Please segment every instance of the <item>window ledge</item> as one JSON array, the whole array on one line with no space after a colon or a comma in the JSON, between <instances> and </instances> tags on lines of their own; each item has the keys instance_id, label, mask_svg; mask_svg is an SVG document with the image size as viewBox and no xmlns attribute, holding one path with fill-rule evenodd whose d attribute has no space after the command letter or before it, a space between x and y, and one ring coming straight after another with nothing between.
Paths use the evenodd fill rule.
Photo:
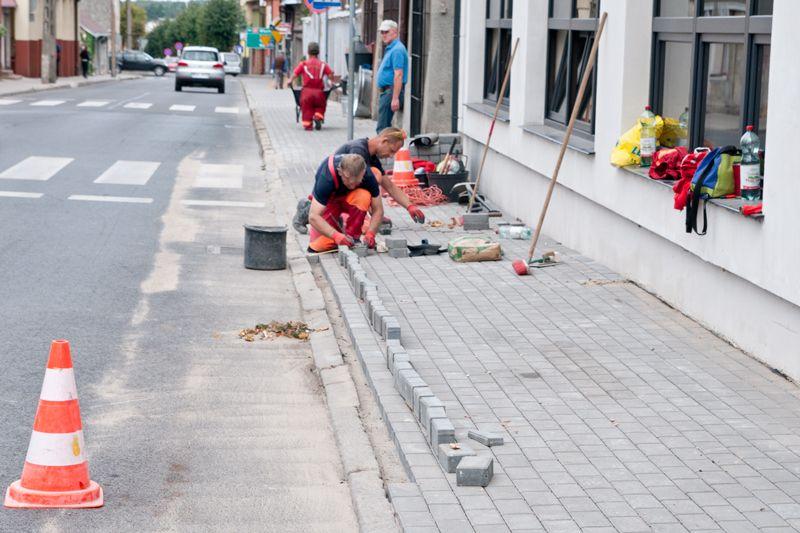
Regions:
<instances>
[{"instance_id":1,"label":"window ledge","mask_svg":"<svg viewBox=\"0 0 800 533\"><path fill-rule=\"evenodd\" d=\"M736 213L741 215L740 207L757 204L761 201L750 201L739 198L718 198L708 200L708 203ZM645 179L650 182L657 184L669 189L671 193L675 180L658 180L650 178L648 173L650 168L646 167L631 166L621 167L621 169ZM742 215L743 217L763 221L764 216L763 213L750 216L746 216Z\"/></svg>"},{"instance_id":2,"label":"window ledge","mask_svg":"<svg viewBox=\"0 0 800 533\"><path fill-rule=\"evenodd\" d=\"M557 144L561 144L567 131L543 124L525 124L521 128L527 132L550 141ZM593 140L586 139L573 134L569 140L567 146L574 150L587 155L592 155L595 153Z\"/></svg>"},{"instance_id":3,"label":"window ledge","mask_svg":"<svg viewBox=\"0 0 800 533\"><path fill-rule=\"evenodd\" d=\"M468 103L464 104L467 108L490 117L494 117L495 106L482 102L477 102L473 103ZM497 120L507 123L510 123L509 109L501 106L498 112Z\"/></svg>"}]
</instances>

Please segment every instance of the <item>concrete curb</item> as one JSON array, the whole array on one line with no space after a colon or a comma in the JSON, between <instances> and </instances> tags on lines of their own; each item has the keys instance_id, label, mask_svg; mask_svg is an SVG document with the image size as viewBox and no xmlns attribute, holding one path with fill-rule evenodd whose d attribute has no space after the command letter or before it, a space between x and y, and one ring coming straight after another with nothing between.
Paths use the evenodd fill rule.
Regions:
<instances>
[{"instance_id":1,"label":"concrete curb","mask_svg":"<svg viewBox=\"0 0 800 533\"><path fill-rule=\"evenodd\" d=\"M35 93L61 89L72 89L82 87L107 83L135 80L142 79L144 76L136 75L130 75L132 76L117 77L116 79L88 80L68 83L60 85L56 84L39 87L34 87L18 91L6 92L0 92L0 97L10 96ZM0 89L2 86L0 83Z\"/></svg>"},{"instance_id":2,"label":"concrete curb","mask_svg":"<svg viewBox=\"0 0 800 533\"><path fill-rule=\"evenodd\" d=\"M311 333L310 341L315 364L324 388L330 419L361 532L389 532L398 530L394 510L385 493L379 466L366 431L359 415L360 404L355 384L341 353L326 311L323 295L316 283L309 263L296 238L287 238L287 257L296 291L299 295L304 317L309 325L317 331ZM246 85L242 84L245 96L252 118L262 159L265 163L274 154L269 136L260 113L252 105ZM266 165L268 182L277 186L272 192L280 198L278 204L286 207L285 219L290 219L294 201L274 165Z\"/></svg>"}]
</instances>

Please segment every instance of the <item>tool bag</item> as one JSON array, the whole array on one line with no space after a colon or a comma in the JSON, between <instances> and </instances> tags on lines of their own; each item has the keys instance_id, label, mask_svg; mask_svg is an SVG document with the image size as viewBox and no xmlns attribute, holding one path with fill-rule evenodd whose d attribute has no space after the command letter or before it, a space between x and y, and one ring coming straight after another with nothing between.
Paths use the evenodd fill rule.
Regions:
<instances>
[{"instance_id":1,"label":"tool bag","mask_svg":"<svg viewBox=\"0 0 800 533\"><path fill-rule=\"evenodd\" d=\"M679 179L681 162L687 154L686 148L681 146L673 148L662 148L655 152L649 171L649 175L652 179L661 180L665 179L670 180L674 180Z\"/></svg>"},{"instance_id":2,"label":"tool bag","mask_svg":"<svg viewBox=\"0 0 800 533\"><path fill-rule=\"evenodd\" d=\"M707 229L706 200L713 198L720 198L734 194L735 186L733 164L741 160L741 152L734 146L725 146L720 148L715 148L705 156L698 166L692 179L691 190L688 196L686 215L686 232L692 234L692 230L699 235L706 235ZM702 232L698 230L697 217L701 200L703 204L703 228Z\"/></svg>"}]
</instances>

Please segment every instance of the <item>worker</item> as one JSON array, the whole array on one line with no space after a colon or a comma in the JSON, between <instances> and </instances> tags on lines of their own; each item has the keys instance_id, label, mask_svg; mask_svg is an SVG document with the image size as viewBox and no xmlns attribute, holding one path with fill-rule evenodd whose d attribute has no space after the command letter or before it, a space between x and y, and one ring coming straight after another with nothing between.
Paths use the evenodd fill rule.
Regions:
<instances>
[{"instance_id":1,"label":"worker","mask_svg":"<svg viewBox=\"0 0 800 533\"><path fill-rule=\"evenodd\" d=\"M321 162L316 174L309 214L310 232L309 252L324 252L334 249L338 246L353 246L359 238L367 247L374 248L376 231L382 220L383 208L378 184L371 172L367 172L366 161L358 154L345 154L343 155L332 155ZM374 214L368 225L365 229L364 222L369 210Z\"/></svg>"},{"instance_id":2,"label":"worker","mask_svg":"<svg viewBox=\"0 0 800 533\"><path fill-rule=\"evenodd\" d=\"M394 184L391 179L384 179L384 171L380 160L393 157L403 145L406 134L402 129L390 127L384 129L376 137L355 139L344 144L337 149L335 154L358 154L364 159L376 181L399 205L406 209L413 220L418 223L424 223L425 216L422 210L412 202L405 192ZM296 231L305 234L307 230L306 226L309 222L308 216L311 200L303 198L298 202L296 212L292 222ZM383 221L389 221L384 216Z\"/></svg>"},{"instance_id":3,"label":"worker","mask_svg":"<svg viewBox=\"0 0 800 533\"><path fill-rule=\"evenodd\" d=\"M319 130L324 122L327 100L324 81L324 77L333 78L334 73L329 65L319 59L319 45L315 42L310 42L307 49L308 58L298 64L289 80L290 88L296 78L302 77L302 90L300 98L300 105L302 116L302 124L305 130L310 131L314 128Z\"/></svg>"}]
</instances>

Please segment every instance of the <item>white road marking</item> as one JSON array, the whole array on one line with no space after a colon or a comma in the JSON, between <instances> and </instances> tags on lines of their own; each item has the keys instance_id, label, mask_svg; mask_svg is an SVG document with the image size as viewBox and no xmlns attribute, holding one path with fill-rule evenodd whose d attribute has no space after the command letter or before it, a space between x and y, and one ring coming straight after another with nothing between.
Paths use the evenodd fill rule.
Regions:
<instances>
[{"instance_id":1,"label":"white road marking","mask_svg":"<svg viewBox=\"0 0 800 533\"><path fill-rule=\"evenodd\" d=\"M128 103L123 106L124 108L135 109L146 109L150 108L153 104L152 103L148 103L130 102L132 103Z\"/></svg>"},{"instance_id":2,"label":"white road marking","mask_svg":"<svg viewBox=\"0 0 800 533\"><path fill-rule=\"evenodd\" d=\"M31 156L0 173L0 179L12 179L23 180L44 181L48 180L73 160L73 158L35 156Z\"/></svg>"},{"instance_id":3,"label":"white road marking","mask_svg":"<svg viewBox=\"0 0 800 533\"><path fill-rule=\"evenodd\" d=\"M264 208L266 203L258 202L250 202L228 201L216 201L194 200L183 200L182 203L185 206L197 206L220 207L237 207L260 208Z\"/></svg>"},{"instance_id":4,"label":"white road marking","mask_svg":"<svg viewBox=\"0 0 800 533\"><path fill-rule=\"evenodd\" d=\"M243 165L219 164L201 164L199 168L197 176L192 187L202 188L242 189L243 175Z\"/></svg>"},{"instance_id":5,"label":"white road marking","mask_svg":"<svg viewBox=\"0 0 800 533\"><path fill-rule=\"evenodd\" d=\"M110 102L111 101L99 100L88 100L78 104L78 107L103 107L109 104Z\"/></svg>"},{"instance_id":6,"label":"white road marking","mask_svg":"<svg viewBox=\"0 0 800 533\"><path fill-rule=\"evenodd\" d=\"M195 110L196 106L192 105L183 105L175 104L177 105L173 105L168 109L171 111L177 111L192 112Z\"/></svg>"},{"instance_id":7,"label":"white road marking","mask_svg":"<svg viewBox=\"0 0 800 533\"><path fill-rule=\"evenodd\" d=\"M65 100L40 100L29 104L32 106L57 106L62 104L65 103Z\"/></svg>"},{"instance_id":8,"label":"white road marking","mask_svg":"<svg viewBox=\"0 0 800 533\"><path fill-rule=\"evenodd\" d=\"M9 99L0 99L0 105L12 105L21 102L21 100Z\"/></svg>"},{"instance_id":9,"label":"white road marking","mask_svg":"<svg viewBox=\"0 0 800 533\"><path fill-rule=\"evenodd\" d=\"M127 203L149 204L153 202L153 198L133 197L103 196L88 195L70 195L67 200L89 201L96 202Z\"/></svg>"},{"instance_id":10,"label":"white road marking","mask_svg":"<svg viewBox=\"0 0 800 533\"><path fill-rule=\"evenodd\" d=\"M0 191L0 197L21 198L26 198L37 199L42 197L44 195L41 193L20 192L14 191Z\"/></svg>"},{"instance_id":11,"label":"white road marking","mask_svg":"<svg viewBox=\"0 0 800 533\"><path fill-rule=\"evenodd\" d=\"M215 113L221 113L238 114L239 112L239 108L237 107L223 107L219 106L215 107Z\"/></svg>"},{"instance_id":12,"label":"white road marking","mask_svg":"<svg viewBox=\"0 0 800 533\"><path fill-rule=\"evenodd\" d=\"M140 161L130 161L120 160L116 162L94 181L94 183L101 183L125 185L145 185L160 166L160 162Z\"/></svg>"}]
</instances>

